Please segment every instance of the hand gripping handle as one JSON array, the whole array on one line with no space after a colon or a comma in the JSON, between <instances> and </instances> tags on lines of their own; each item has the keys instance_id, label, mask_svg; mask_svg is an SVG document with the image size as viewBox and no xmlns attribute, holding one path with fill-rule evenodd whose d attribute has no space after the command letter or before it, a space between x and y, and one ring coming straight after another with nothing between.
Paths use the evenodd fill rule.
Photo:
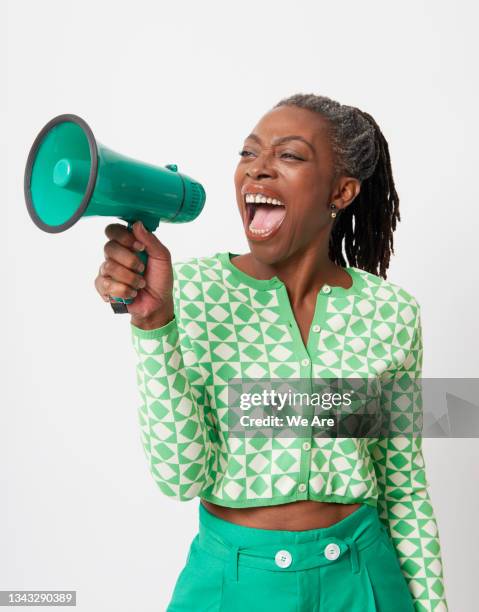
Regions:
<instances>
[{"instance_id":1,"label":"hand gripping handle","mask_svg":"<svg viewBox=\"0 0 479 612\"><path fill-rule=\"evenodd\" d=\"M128 313L127 304L130 304L135 300L131 298L121 298L110 296L110 303L113 310L116 314ZM148 254L144 251L137 252L137 254L145 266L145 271L147 264L148 258ZM134 222L128 222L128 230L132 232L132 227ZM140 274L144 275L144 271Z\"/></svg>"}]
</instances>

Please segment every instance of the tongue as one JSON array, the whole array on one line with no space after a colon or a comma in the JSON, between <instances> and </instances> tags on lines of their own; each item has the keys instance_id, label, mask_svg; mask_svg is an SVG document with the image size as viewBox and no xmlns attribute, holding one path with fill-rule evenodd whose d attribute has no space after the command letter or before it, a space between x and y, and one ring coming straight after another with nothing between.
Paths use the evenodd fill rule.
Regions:
<instances>
[{"instance_id":1,"label":"tongue","mask_svg":"<svg viewBox=\"0 0 479 612\"><path fill-rule=\"evenodd\" d=\"M268 230L279 224L285 215L285 207L277 205L257 204L254 209L255 213L252 221L249 226L251 229L264 230Z\"/></svg>"}]
</instances>

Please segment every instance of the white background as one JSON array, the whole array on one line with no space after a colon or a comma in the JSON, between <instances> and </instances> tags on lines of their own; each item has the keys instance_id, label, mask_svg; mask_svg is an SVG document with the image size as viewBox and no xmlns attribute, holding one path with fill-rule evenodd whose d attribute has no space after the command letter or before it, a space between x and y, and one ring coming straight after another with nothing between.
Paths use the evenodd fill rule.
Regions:
<instances>
[{"instance_id":1,"label":"white background","mask_svg":"<svg viewBox=\"0 0 479 612\"><path fill-rule=\"evenodd\" d=\"M280 98L297 92L323 94L372 113L389 143L402 220L395 235L395 253L387 277L415 295L422 306L425 377L478 377L477 261L477 10L473 2L287 2L279 1L203 2L16 0L8 3L9 16L1 15L2 118L8 141L8 159L3 145L0 167L8 172L2 186L2 348L1 424L0 589L76 589L81 611L150 612L164 610L197 528L198 499L183 504L162 496L151 478L140 444L133 354L127 317L116 316L97 295L92 284L102 259L105 225L113 219L89 218L58 236L41 232L29 219L23 197L22 179L28 150L39 129L53 116L70 111L85 117L100 142L123 154L160 165L171 163L202 182L208 194L204 212L195 222L180 226L165 224L156 231L178 260L228 250L239 254L248 251L234 197L233 174L243 138ZM478 529L478 440L424 440L430 490L439 526L450 611L471 612L477 608Z\"/></svg>"}]
</instances>

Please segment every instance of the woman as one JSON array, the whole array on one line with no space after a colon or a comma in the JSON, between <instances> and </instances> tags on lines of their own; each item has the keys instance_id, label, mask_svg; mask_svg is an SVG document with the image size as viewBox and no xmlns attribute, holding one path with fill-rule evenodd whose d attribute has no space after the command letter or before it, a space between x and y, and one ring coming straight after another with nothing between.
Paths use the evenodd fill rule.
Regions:
<instances>
[{"instance_id":1,"label":"woman","mask_svg":"<svg viewBox=\"0 0 479 612\"><path fill-rule=\"evenodd\" d=\"M167 611L292 610L340 612L446 610L439 535L427 489L420 437L386 436L375 438L246 438L228 436L228 380L254 378L370 377L381 381L380 406L386 411L398 406L420 409L420 398L406 391L401 381L421 376L422 358L421 310L414 296L386 279L399 211L386 140L370 115L322 96L296 95L283 100L264 116L246 139L235 175L237 203L250 249L248 254L219 253L172 264L171 252L138 222L131 233L118 223L106 227L105 259L94 285L107 302L110 295L136 299L130 306L133 342L138 355L138 384L143 403L139 413L144 448L156 483L164 494L183 501L199 496L199 526ZM144 248L149 256L146 272L137 254ZM341 253L343 240L349 266Z\"/></svg>"}]
</instances>

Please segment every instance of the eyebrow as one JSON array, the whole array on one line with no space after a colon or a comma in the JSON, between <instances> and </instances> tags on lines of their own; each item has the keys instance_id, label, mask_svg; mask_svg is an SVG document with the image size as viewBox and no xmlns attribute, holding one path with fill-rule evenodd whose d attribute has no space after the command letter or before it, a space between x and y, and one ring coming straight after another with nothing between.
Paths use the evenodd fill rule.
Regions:
<instances>
[{"instance_id":1,"label":"eyebrow","mask_svg":"<svg viewBox=\"0 0 479 612\"><path fill-rule=\"evenodd\" d=\"M300 135L290 135L275 139L272 144L275 145L281 144L293 140L298 140L304 143L311 149L314 154L315 150L312 144ZM246 140L251 139L256 141L259 143L263 142L256 134L252 133L247 136Z\"/></svg>"}]
</instances>

